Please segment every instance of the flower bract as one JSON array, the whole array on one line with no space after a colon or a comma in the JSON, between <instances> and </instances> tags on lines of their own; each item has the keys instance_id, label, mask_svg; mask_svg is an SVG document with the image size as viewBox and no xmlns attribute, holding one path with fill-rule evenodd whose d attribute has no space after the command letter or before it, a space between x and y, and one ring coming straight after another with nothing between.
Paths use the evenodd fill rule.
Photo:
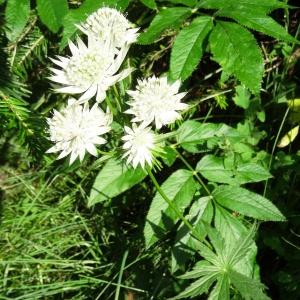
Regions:
<instances>
[{"instance_id":1,"label":"flower bract","mask_svg":"<svg viewBox=\"0 0 300 300\"><path fill-rule=\"evenodd\" d=\"M79 104L87 101L96 95L96 101L100 102L104 100L106 96L106 92L112 85L128 76L133 71L130 67L118 73L117 73L130 47L126 45L119 49L115 47L108 41L104 43L89 38L87 47L79 37L77 40L77 45L70 41L69 44L71 56L67 57L57 56L57 59L52 59L52 61L62 69L51 68L53 74L49 79L64 86L64 87L54 89L58 92L73 94L82 94L79 100Z\"/></svg>"},{"instance_id":2,"label":"flower bract","mask_svg":"<svg viewBox=\"0 0 300 300\"><path fill-rule=\"evenodd\" d=\"M48 153L57 152L61 152L57 159L62 158L70 154L70 165L74 162L77 157L82 161L86 151L95 156L97 156L97 150L95 145L105 144L106 140L100 136L110 131L110 125L112 121L112 115L108 112L104 112L95 104L90 110L87 103L83 105L78 104L75 99L70 99L66 108L64 108L61 112L54 110L53 117L47 120L49 127L50 139L55 145L47 151Z\"/></svg>"},{"instance_id":3,"label":"flower bract","mask_svg":"<svg viewBox=\"0 0 300 300\"><path fill-rule=\"evenodd\" d=\"M130 90L126 92L133 98L127 103L131 108L124 112L135 115L131 122L141 122L146 126L154 121L156 128L159 129L164 125L170 124L181 117L180 112L188 107L188 105L180 101L187 93L178 93L180 85L180 81L170 84L165 76L160 78L153 76L147 79L139 80L135 91Z\"/></svg>"}]
</instances>

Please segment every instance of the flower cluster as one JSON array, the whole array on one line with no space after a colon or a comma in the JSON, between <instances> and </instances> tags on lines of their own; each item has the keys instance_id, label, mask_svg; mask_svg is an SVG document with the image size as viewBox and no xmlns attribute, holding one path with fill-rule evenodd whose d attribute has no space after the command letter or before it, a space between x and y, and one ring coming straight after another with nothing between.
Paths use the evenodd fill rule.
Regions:
<instances>
[{"instance_id":1,"label":"flower cluster","mask_svg":"<svg viewBox=\"0 0 300 300\"><path fill-rule=\"evenodd\" d=\"M59 68L51 68L52 75L48 78L56 84L54 88L56 92L74 95L79 95L76 101L73 97L68 101L68 105L60 112L54 110L53 117L48 120L50 140L56 144L47 152L61 152L57 159L62 158L70 154L70 165L77 157L82 161L85 155L86 151L95 156L98 154L95 145L103 144L107 142L101 135L108 133L112 122L112 115L109 111L105 113L99 106L106 98L107 91L118 82L124 80L132 71L132 67L120 70L130 47L136 41L138 34L138 29L131 23L116 9L104 7L87 17L86 21L77 26L81 32L87 36L87 43L78 37L76 43L69 41L70 57L58 56L51 61ZM123 157L135 168L139 165L144 168L146 166L152 166L155 160L155 154L160 151L158 134L151 130L151 123L157 131L163 126L170 124L181 117L180 112L186 109L188 105L181 102L186 93L179 93L180 81L169 83L166 77L158 78L154 76L139 80L135 90L128 90L127 94L131 97L127 103L129 107L124 113L133 115L131 128L127 126L123 127L125 134L122 138L124 153ZM96 100L90 110L88 102Z\"/></svg>"}]
</instances>

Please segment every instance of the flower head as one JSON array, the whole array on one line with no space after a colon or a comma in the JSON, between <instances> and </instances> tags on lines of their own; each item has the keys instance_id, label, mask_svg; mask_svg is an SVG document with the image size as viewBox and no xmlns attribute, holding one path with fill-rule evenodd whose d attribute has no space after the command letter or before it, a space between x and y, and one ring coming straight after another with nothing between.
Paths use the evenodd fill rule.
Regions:
<instances>
[{"instance_id":1,"label":"flower head","mask_svg":"<svg viewBox=\"0 0 300 300\"><path fill-rule=\"evenodd\" d=\"M72 55L69 57L65 57L57 56L58 59L52 59L52 61L62 69L51 68L53 74L49 79L57 83L64 85L64 87L55 89L58 92L73 94L83 94L79 99L80 104L87 101L96 95L96 101L100 102L105 99L108 88L126 77L131 73L132 69L128 68L117 74L116 74L120 67L128 51L129 46L125 46L120 49L113 47L109 41L103 43L99 41L95 41L89 38L87 47L79 37L77 42L77 46L70 41L69 45Z\"/></svg>"},{"instance_id":2,"label":"flower head","mask_svg":"<svg viewBox=\"0 0 300 300\"><path fill-rule=\"evenodd\" d=\"M86 151L95 156L97 156L97 151L95 145L103 144L107 141L100 136L110 131L110 125L112 121L112 117L109 112L105 113L95 104L90 110L87 104L81 105L78 104L75 99L70 99L66 108L59 112L55 110L54 111L53 117L47 120L49 126L50 140L56 144L46 152L48 153L57 152L61 152L57 159L59 159L71 154L70 160L70 164L72 164L78 156L82 162Z\"/></svg>"},{"instance_id":3,"label":"flower head","mask_svg":"<svg viewBox=\"0 0 300 300\"><path fill-rule=\"evenodd\" d=\"M187 94L185 93L178 93L180 85L180 80L172 84L169 84L166 77L158 78L154 76L143 80L139 80L135 91L130 90L126 92L133 98L128 103L131 108L124 112L135 115L131 122L142 122L145 126L149 125L154 120L157 129L159 129L164 125L172 123L181 117L179 111L186 109L188 105L179 101Z\"/></svg>"},{"instance_id":4,"label":"flower head","mask_svg":"<svg viewBox=\"0 0 300 300\"><path fill-rule=\"evenodd\" d=\"M113 8L104 7L99 9L88 17L85 22L77 26L80 30L89 36L91 36L96 39L104 41L109 39L113 41L113 44L117 47L121 47L125 44L130 44L136 41L138 34L137 35L138 28L133 28L133 24L128 21L124 15L117 10Z\"/></svg>"},{"instance_id":5,"label":"flower head","mask_svg":"<svg viewBox=\"0 0 300 300\"><path fill-rule=\"evenodd\" d=\"M132 128L125 126L124 130L125 130L126 135L123 136L122 139L124 141L123 148L125 151L123 157L127 157L127 163L132 164L135 169L139 164L144 168L146 163L151 166L153 161L153 153L156 147L155 134L151 132L151 128L142 126L142 125L138 126L135 124L133 124Z\"/></svg>"}]
</instances>

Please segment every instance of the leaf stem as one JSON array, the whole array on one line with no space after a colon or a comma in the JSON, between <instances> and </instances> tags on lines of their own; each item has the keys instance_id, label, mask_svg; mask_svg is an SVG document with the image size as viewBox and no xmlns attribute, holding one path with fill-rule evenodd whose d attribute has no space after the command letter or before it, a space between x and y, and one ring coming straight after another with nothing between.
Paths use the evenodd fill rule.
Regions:
<instances>
[{"instance_id":1,"label":"leaf stem","mask_svg":"<svg viewBox=\"0 0 300 300\"><path fill-rule=\"evenodd\" d=\"M194 169L188 162L181 154L178 150L174 148L174 149L177 154L179 158L186 166L189 170L193 172L193 174L199 182L204 189L208 195L212 197L212 195L210 191L205 184L201 178L198 174L196 170L194 170Z\"/></svg>"}]
</instances>

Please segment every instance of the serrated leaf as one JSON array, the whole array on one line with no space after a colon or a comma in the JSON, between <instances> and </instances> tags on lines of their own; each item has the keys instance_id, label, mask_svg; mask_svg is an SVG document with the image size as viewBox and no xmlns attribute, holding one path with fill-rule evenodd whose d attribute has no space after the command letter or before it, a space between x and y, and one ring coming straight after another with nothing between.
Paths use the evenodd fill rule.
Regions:
<instances>
[{"instance_id":1,"label":"serrated leaf","mask_svg":"<svg viewBox=\"0 0 300 300\"><path fill-rule=\"evenodd\" d=\"M251 94L249 92L245 87L240 85L236 87L236 94L233 98L234 103L238 106L243 107L241 108L247 109L249 106L250 102L250 98Z\"/></svg>"},{"instance_id":2,"label":"serrated leaf","mask_svg":"<svg viewBox=\"0 0 300 300\"><path fill-rule=\"evenodd\" d=\"M166 231L173 227L174 223L178 220L178 216L162 197L158 191L152 201L151 205L146 218L146 222L144 230L144 235L146 247L149 247L165 234ZM187 170L179 169L170 176L168 178L161 186L162 189L167 196L181 212L188 206L193 198L197 186L193 178L193 173Z\"/></svg>"},{"instance_id":3,"label":"serrated leaf","mask_svg":"<svg viewBox=\"0 0 300 300\"><path fill-rule=\"evenodd\" d=\"M68 40L71 39L77 30L76 24L85 21L88 16L100 8L106 6L116 8L122 11L125 10L129 3L129 0L105 0L101 1L89 0L85 0L83 4L79 8L70 10L69 11L64 18L63 23L63 36L60 45L60 49L62 49L68 44Z\"/></svg>"},{"instance_id":4,"label":"serrated leaf","mask_svg":"<svg viewBox=\"0 0 300 300\"><path fill-rule=\"evenodd\" d=\"M258 94L260 90L264 67L263 62L263 57L255 39L252 34L240 25L230 22L217 22L217 24L212 31L209 40L214 60L219 63L226 72L232 74L251 91L256 94Z\"/></svg>"},{"instance_id":5,"label":"serrated leaf","mask_svg":"<svg viewBox=\"0 0 300 300\"><path fill-rule=\"evenodd\" d=\"M240 273L233 270L229 270L228 274L230 279L232 283L238 290L241 294L244 300L266 300L271 299L263 293L263 289L264 291L265 287L263 284L256 280L248 277Z\"/></svg>"},{"instance_id":6,"label":"serrated leaf","mask_svg":"<svg viewBox=\"0 0 300 300\"><path fill-rule=\"evenodd\" d=\"M154 18L150 25L145 32L140 35L138 39L138 43L145 45L153 43L158 36L165 30L170 28L177 29L187 17L191 15L191 9L183 7L172 7L174 8L169 8L161 10Z\"/></svg>"},{"instance_id":7,"label":"serrated leaf","mask_svg":"<svg viewBox=\"0 0 300 300\"><path fill-rule=\"evenodd\" d=\"M115 159L110 159L100 171L95 180L92 188L90 194L88 201L88 208L95 204L103 201L108 200L119 195L132 187L136 184L143 180L146 176L146 172L140 168L133 169L133 168L127 166L121 162Z\"/></svg>"},{"instance_id":8,"label":"serrated leaf","mask_svg":"<svg viewBox=\"0 0 300 300\"><path fill-rule=\"evenodd\" d=\"M192 205L190 209L189 213L186 217L193 226L194 230L192 235L188 228L183 224L178 228L175 240L176 241L174 246L172 249L172 272L175 272L179 267L183 265L193 252L193 251L197 251L200 241L205 238L206 232L205 228L204 223L210 224L213 216L213 207L211 203L211 197L202 197L195 201Z\"/></svg>"},{"instance_id":9,"label":"serrated leaf","mask_svg":"<svg viewBox=\"0 0 300 300\"><path fill-rule=\"evenodd\" d=\"M215 207L215 212L214 223L217 230L218 230L225 241L225 256L227 257L232 248L237 242L241 237L246 235L248 230L238 218L217 204ZM256 246L254 241L247 255L236 264L235 269L247 276L252 276L254 272L255 261L257 250Z\"/></svg>"},{"instance_id":10,"label":"serrated leaf","mask_svg":"<svg viewBox=\"0 0 300 300\"><path fill-rule=\"evenodd\" d=\"M171 52L170 69L170 75L173 80L179 79L184 80L190 76L193 71L197 66L202 56L203 52L203 44L208 34L211 30L213 26L213 18L205 16L200 16L202 17L195 18L191 24L180 31L176 38Z\"/></svg>"},{"instance_id":11,"label":"serrated leaf","mask_svg":"<svg viewBox=\"0 0 300 300\"><path fill-rule=\"evenodd\" d=\"M202 144L208 139L214 137L216 131L218 127L218 124L210 123L204 123L204 124L196 121L190 120L188 120L182 124L178 130L177 141L184 149L190 152L195 153L199 150L198 149L197 145Z\"/></svg>"},{"instance_id":12,"label":"serrated leaf","mask_svg":"<svg viewBox=\"0 0 300 300\"><path fill-rule=\"evenodd\" d=\"M177 140L180 145L187 151L194 153L201 152L201 149L199 152L199 145L202 145L206 142L210 143L210 146L216 145L219 142L223 142L226 140L235 143L241 141L249 136L241 133L236 129L222 123L218 124L214 123L202 123L192 120L188 120L182 124L178 130L177 135Z\"/></svg>"},{"instance_id":13,"label":"serrated leaf","mask_svg":"<svg viewBox=\"0 0 300 300\"><path fill-rule=\"evenodd\" d=\"M231 249L228 253L228 256L226 257L228 265L232 266L233 267L238 263L245 257L246 257L249 252L250 251L254 241L254 237L256 232L256 227L254 224L251 229L247 231L246 235L242 235L232 246L231 244Z\"/></svg>"},{"instance_id":14,"label":"serrated leaf","mask_svg":"<svg viewBox=\"0 0 300 300\"><path fill-rule=\"evenodd\" d=\"M239 163L235 169L231 168L226 168L224 158L211 155L206 155L199 161L195 169L200 172L202 176L211 181L220 183L235 184L242 184L252 182L258 182L264 180L266 180L271 177L269 171L257 163Z\"/></svg>"},{"instance_id":15,"label":"serrated leaf","mask_svg":"<svg viewBox=\"0 0 300 300\"><path fill-rule=\"evenodd\" d=\"M294 141L297 136L299 132L299 125L290 130L282 137L276 147L283 148L289 145Z\"/></svg>"},{"instance_id":16,"label":"serrated leaf","mask_svg":"<svg viewBox=\"0 0 300 300\"><path fill-rule=\"evenodd\" d=\"M228 17L232 18L239 23L249 28L266 34L280 40L293 43L299 43L295 38L288 34L285 28L280 25L273 19L267 15L263 12L259 12L256 8L250 9L249 7L238 4L236 4L228 8L218 11L217 15Z\"/></svg>"},{"instance_id":17,"label":"serrated leaf","mask_svg":"<svg viewBox=\"0 0 300 300\"><path fill-rule=\"evenodd\" d=\"M283 221L286 219L279 210L269 200L262 196L253 192L251 192L246 189L234 186L221 185L214 190L212 194L214 198L219 204L232 210L240 213L246 216L252 217L260 220L279 221Z\"/></svg>"},{"instance_id":18,"label":"serrated leaf","mask_svg":"<svg viewBox=\"0 0 300 300\"><path fill-rule=\"evenodd\" d=\"M57 33L61 26L62 26L64 17L68 12L68 4L67 0L37 0L37 11L39 16L41 20L52 32Z\"/></svg>"},{"instance_id":19,"label":"serrated leaf","mask_svg":"<svg viewBox=\"0 0 300 300\"><path fill-rule=\"evenodd\" d=\"M178 278L183 279L193 279L208 275L212 273L216 273L220 271L219 267L214 266L207 261L206 260L202 260L196 264L192 271L190 271L180 276L178 276Z\"/></svg>"},{"instance_id":20,"label":"serrated leaf","mask_svg":"<svg viewBox=\"0 0 300 300\"><path fill-rule=\"evenodd\" d=\"M8 0L5 11L5 16L6 34L7 38L12 42L16 40L22 32L25 27L30 15L30 1L28 0Z\"/></svg>"},{"instance_id":21,"label":"serrated leaf","mask_svg":"<svg viewBox=\"0 0 300 300\"><path fill-rule=\"evenodd\" d=\"M198 1L199 0L167 0L168 2L176 4L181 4L191 7L195 7Z\"/></svg>"},{"instance_id":22,"label":"serrated leaf","mask_svg":"<svg viewBox=\"0 0 300 300\"><path fill-rule=\"evenodd\" d=\"M213 155L206 155L199 161L196 167L196 170L200 172L202 176L211 181L216 182L222 183L235 184L237 183L235 179L233 178L234 174L232 170L230 169L226 169L224 165L224 159L220 157L217 157Z\"/></svg>"},{"instance_id":23,"label":"serrated leaf","mask_svg":"<svg viewBox=\"0 0 300 300\"><path fill-rule=\"evenodd\" d=\"M216 280L218 276L218 272L208 275L204 276L194 282L178 295L176 297L170 298L173 300L178 299L195 297L207 292L212 284Z\"/></svg>"},{"instance_id":24,"label":"serrated leaf","mask_svg":"<svg viewBox=\"0 0 300 300\"><path fill-rule=\"evenodd\" d=\"M201 0L197 6L202 8L209 9L221 9L231 7L235 5L243 5L250 9L253 8L257 10L267 12L280 8L288 8L288 4L275 0L239 0L238 2L235 0Z\"/></svg>"},{"instance_id":25,"label":"serrated leaf","mask_svg":"<svg viewBox=\"0 0 300 300\"><path fill-rule=\"evenodd\" d=\"M230 300L230 294L229 289L230 285L229 278L227 274L228 273L224 273L220 275L219 274L217 281L217 283L211 292L208 298L208 300Z\"/></svg>"},{"instance_id":26,"label":"serrated leaf","mask_svg":"<svg viewBox=\"0 0 300 300\"><path fill-rule=\"evenodd\" d=\"M155 1L156 0L140 0L140 2L144 4L146 6L151 9L156 9L157 7Z\"/></svg>"}]
</instances>

